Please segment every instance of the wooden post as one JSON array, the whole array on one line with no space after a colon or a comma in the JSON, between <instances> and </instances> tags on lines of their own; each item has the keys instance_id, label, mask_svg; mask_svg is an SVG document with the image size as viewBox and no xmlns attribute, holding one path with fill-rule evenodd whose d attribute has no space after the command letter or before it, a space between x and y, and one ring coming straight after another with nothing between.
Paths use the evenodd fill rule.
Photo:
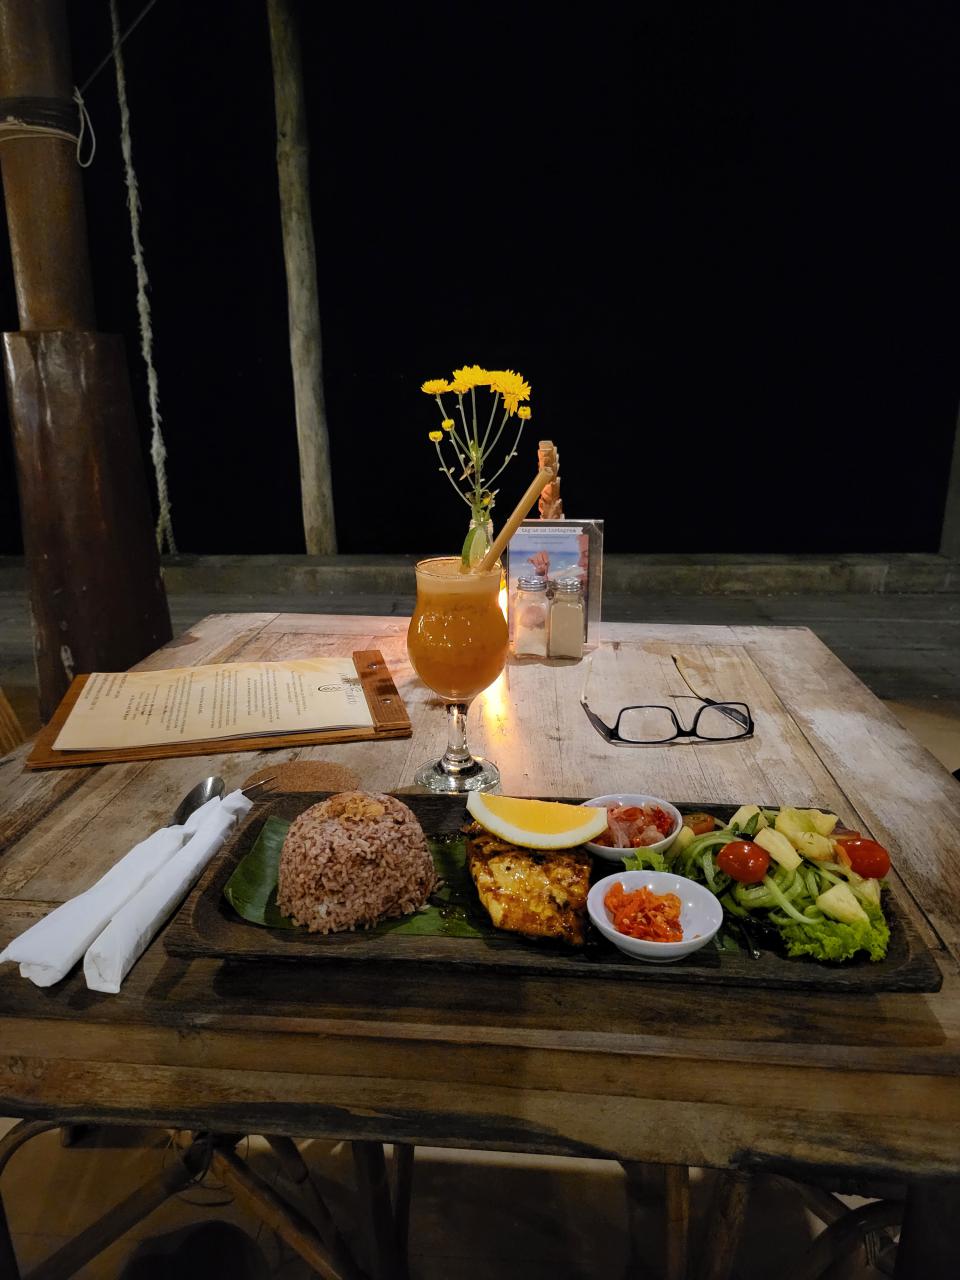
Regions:
<instances>
[{"instance_id":1,"label":"wooden post","mask_svg":"<svg viewBox=\"0 0 960 1280\"><path fill-rule=\"evenodd\" d=\"M149 499L120 338L94 333L94 315L81 179L72 140L35 134L2 142L0 156L21 331L2 336L29 579L42 718L50 717L75 671L125 669L172 636L153 534ZM0 0L0 97L54 98L71 109L73 84L63 0Z\"/></svg>"},{"instance_id":2,"label":"wooden post","mask_svg":"<svg viewBox=\"0 0 960 1280\"><path fill-rule=\"evenodd\" d=\"M334 554L336 542L328 432L322 381L322 351L315 250L309 186L309 146L295 0L267 0L271 41L277 132L277 159L283 243L288 297L288 322L300 466L301 496L307 554Z\"/></svg>"}]
</instances>

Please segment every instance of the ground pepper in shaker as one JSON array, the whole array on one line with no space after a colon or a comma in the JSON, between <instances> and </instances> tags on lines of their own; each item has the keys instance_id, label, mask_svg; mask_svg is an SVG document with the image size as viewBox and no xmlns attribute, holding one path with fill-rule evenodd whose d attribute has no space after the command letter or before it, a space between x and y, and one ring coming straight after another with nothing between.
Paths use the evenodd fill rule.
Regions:
<instances>
[{"instance_id":1,"label":"ground pepper in shaker","mask_svg":"<svg viewBox=\"0 0 960 1280\"><path fill-rule=\"evenodd\" d=\"M549 605L546 594L546 581L539 577L523 577L518 579L515 601L515 619L513 635L513 649L516 654L547 656L547 628Z\"/></svg>"},{"instance_id":2,"label":"ground pepper in shaker","mask_svg":"<svg viewBox=\"0 0 960 1280\"><path fill-rule=\"evenodd\" d=\"M548 649L550 657L579 659L583 656L584 633L584 608L579 579L566 577L555 582L553 603L550 611Z\"/></svg>"}]
</instances>

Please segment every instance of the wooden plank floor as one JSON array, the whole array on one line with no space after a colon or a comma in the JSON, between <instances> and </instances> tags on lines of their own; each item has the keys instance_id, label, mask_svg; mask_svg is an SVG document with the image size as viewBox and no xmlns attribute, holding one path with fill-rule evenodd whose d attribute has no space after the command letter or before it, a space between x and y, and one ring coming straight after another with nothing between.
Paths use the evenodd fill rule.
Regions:
<instances>
[{"instance_id":1,"label":"wooden plank floor","mask_svg":"<svg viewBox=\"0 0 960 1280\"><path fill-rule=\"evenodd\" d=\"M918 736L933 735L929 745L950 763L951 735L960 733L960 595L845 594L841 595L783 595L750 597L617 595L604 597L604 618L611 621L690 622L717 624L809 626L880 698L897 702L896 712ZM210 613L247 611L318 612L399 615L409 614L414 598L363 594L348 596L221 594L171 594L170 603L175 635ZM0 683L25 727L31 731L37 724L28 601L23 591L0 591ZM960 738L955 761L949 768L960 766Z\"/></svg>"}]
</instances>

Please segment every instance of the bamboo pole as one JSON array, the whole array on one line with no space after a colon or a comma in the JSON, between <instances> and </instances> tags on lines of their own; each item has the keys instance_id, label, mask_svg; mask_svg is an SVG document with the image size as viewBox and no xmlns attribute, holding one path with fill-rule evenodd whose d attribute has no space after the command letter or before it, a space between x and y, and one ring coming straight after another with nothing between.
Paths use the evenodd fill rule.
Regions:
<instances>
[{"instance_id":1,"label":"bamboo pole","mask_svg":"<svg viewBox=\"0 0 960 1280\"><path fill-rule=\"evenodd\" d=\"M322 378L322 352L315 249L309 187L309 146L295 0L267 0L272 56L277 134L277 160L283 242L288 298L288 320L299 456L304 531L307 554L333 554L337 550L328 433Z\"/></svg>"},{"instance_id":2,"label":"bamboo pole","mask_svg":"<svg viewBox=\"0 0 960 1280\"><path fill-rule=\"evenodd\" d=\"M121 339L96 332L81 179L73 140L36 134L4 140L0 153L11 255L21 330L2 336L2 362L7 387L31 605L41 718L49 719L76 672L124 670L172 637L153 529L149 501ZM55 100L68 112L75 111L64 0L0 0L0 97Z\"/></svg>"},{"instance_id":3,"label":"bamboo pole","mask_svg":"<svg viewBox=\"0 0 960 1280\"><path fill-rule=\"evenodd\" d=\"M75 144L65 138L37 136L5 141L0 150L9 239L21 330L95 329L94 306L81 171L76 162ZM0 7L0 97L37 97L71 104L73 80L64 0L2 0Z\"/></svg>"}]
</instances>

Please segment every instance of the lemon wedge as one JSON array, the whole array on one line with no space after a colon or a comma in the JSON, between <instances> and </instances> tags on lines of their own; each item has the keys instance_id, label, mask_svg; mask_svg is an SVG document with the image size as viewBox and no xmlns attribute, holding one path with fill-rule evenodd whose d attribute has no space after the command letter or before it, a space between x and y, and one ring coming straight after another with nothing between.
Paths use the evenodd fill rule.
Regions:
<instances>
[{"instance_id":1,"label":"lemon wedge","mask_svg":"<svg viewBox=\"0 0 960 1280\"><path fill-rule=\"evenodd\" d=\"M524 847L538 849L567 849L592 840L607 828L607 810L602 808L508 797L475 791L470 793L467 800L467 810L474 819L487 830L504 840Z\"/></svg>"}]
</instances>

